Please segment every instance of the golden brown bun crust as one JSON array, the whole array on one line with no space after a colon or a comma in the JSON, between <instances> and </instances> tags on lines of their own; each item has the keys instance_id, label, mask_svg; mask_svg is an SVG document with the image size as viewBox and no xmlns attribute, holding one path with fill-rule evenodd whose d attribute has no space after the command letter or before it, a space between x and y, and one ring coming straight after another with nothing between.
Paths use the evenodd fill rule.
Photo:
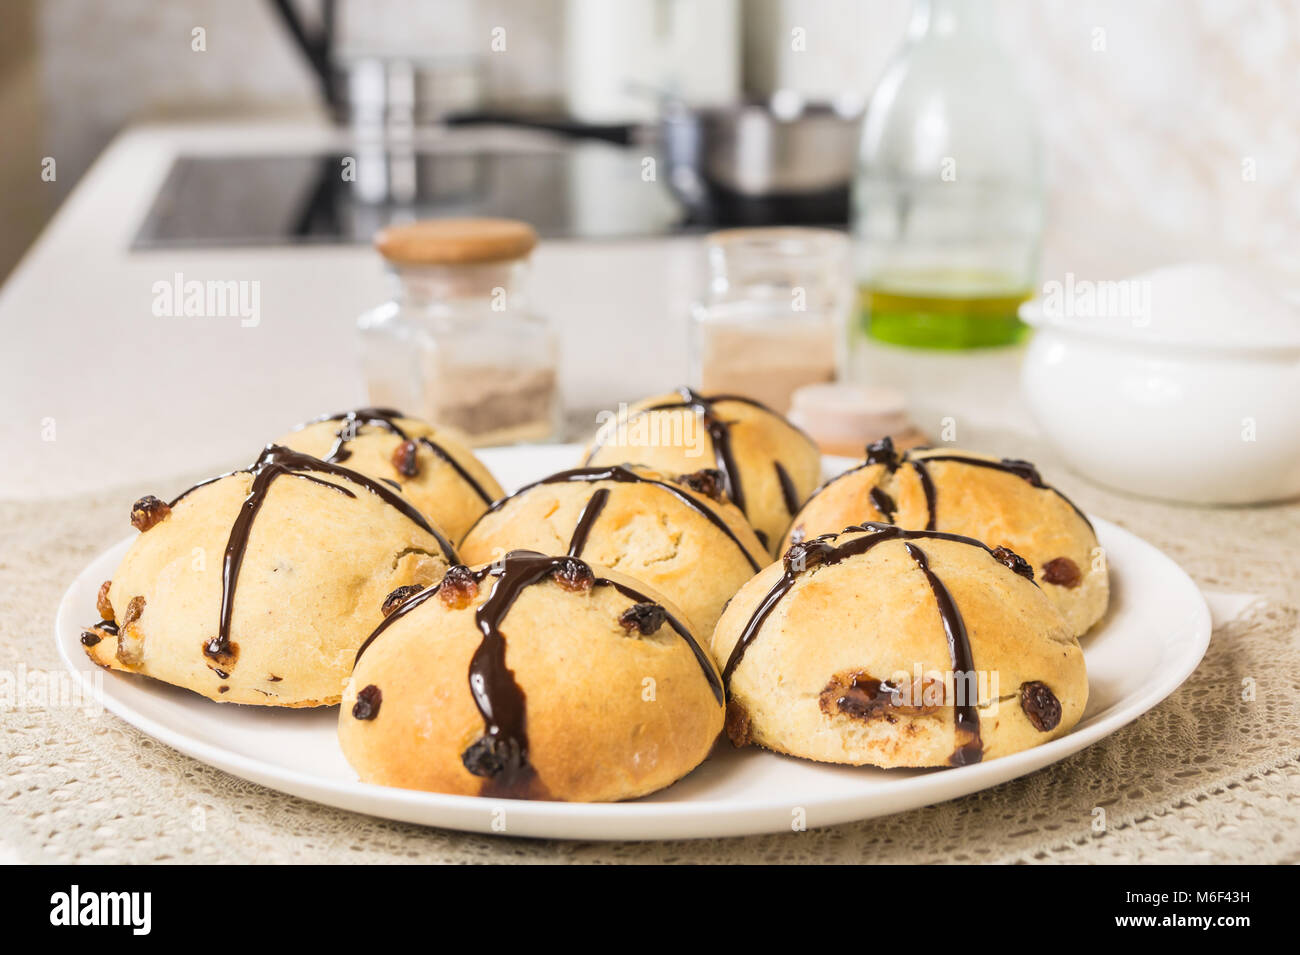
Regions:
<instances>
[{"instance_id":1,"label":"golden brown bun crust","mask_svg":"<svg viewBox=\"0 0 1300 955\"><path fill-rule=\"evenodd\" d=\"M909 529L925 529L930 515L921 475L910 460L923 461L935 490L934 529L975 538L992 547L1005 546L1031 563L1037 582L1066 618L1076 636L1084 633L1106 613L1109 592L1107 568L1095 532L1066 499L1049 487L1038 487L1015 473L961 462L930 459L952 455L996 462L995 458L947 448L909 453L894 471L883 464L867 464L833 479L804 505L781 544L783 554L796 537L807 539L869 521L893 523ZM872 497L873 488L885 493L895 506L894 514L884 513ZM1071 566L1078 571L1077 581L1069 571Z\"/></svg>"},{"instance_id":2,"label":"golden brown bun crust","mask_svg":"<svg viewBox=\"0 0 1300 955\"><path fill-rule=\"evenodd\" d=\"M608 801L633 798L661 789L688 773L706 757L722 725L723 709L700 663L683 638L666 623L648 637L621 627L619 618L635 601L606 585L577 594L548 579L524 588L499 627L506 643L505 662L525 695L528 758L540 787L528 796L571 801ZM486 576L469 605L452 610L437 593L398 618L365 649L344 694L339 720L339 740L345 756L364 782L463 795L492 794L487 780L466 770L461 754L484 735L484 718L476 708L468 683L469 663L483 640L475 614L491 592L494 577ZM371 720L354 716L358 692L375 685L382 702ZM591 568L599 576L621 582L678 614L667 601L642 584L601 567Z\"/></svg>"},{"instance_id":3,"label":"golden brown bun crust","mask_svg":"<svg viewBox=\"0 0 1300 955\"><path fill-rule=\"evenodd\" d=\"M400 470L394 463L394 454L404 442L403 438L380 425L357 422L355 438L346 443L346 457L338 460L340 464L374 478L397 483L405 495L453 541L458 541L492 501L504 496L501 486L459 436L447 429L438 429L419 419L395 417L391 420L408 438L416 441L414 460L407 469L416 471L413 476ZM276 443L316 457L325 456L335 445L342 423L339 419L308 423L278 439ZM427 444L419 440L426 439L452 459L460 470Z\"/></svg>"},{"instance_id":4,"label":"golden brown bun crust","mask_svg":"<svg viewBox=\"0 0 1300 955\"><path fill-rule=\"evenodd\" d=\"M744 401L720 398L712 405L717 416L726 426L742 490L745 516L771 548L778 542L789 525L793 510L788 507L776 466L780 464L788 476L793 490L795 511L821 480L821 453L808 437L772 410ZM641 464L665 474L679 475L719 466L715 446L698 410L689 407L646 411L658 405L682 403L683 395L673 392L640 400L601 428L582 456L586 465Z\"/></svg>"},{"instance_id":5,"label":"golden brown bun crust","mask_svg":"<svg viewBox=\"0 0 1300 955\"><path fill-rule=\"evenodd\" d=\"M631 468L632 473L647 480L566 480L537 484L523 490L482 518L470 531L459 548L462 560L470 564L487 563L512 550L521 549L559 555L569 553L581 515L600 491L606 494L580 552L584 560L614 569L646 583L681 607L698 633L710 634L726 601L770 558L741 513L731 503L716 501L677 484L667 488L668 477L644 468ZM701 508L721 520L732 536L712 522ZM680 494L695 502L694 506L681 500Z\"/></svg>"},{"instance_id":6,"label":"golden brown bun crust","mask_svg":"<svg viewBox=\"0 0 1300 955\"><path fill-rule=\"evenodd\" d=\"M917 672L950 674L954 668L936 597L926 576L900 540L884 540L863 554L804 571L762 624L730 676L729 732L747 718L750 740L775 751L826 762L897 767L947 766L958 744L952 697L933 699L928 713L888 707L855 715L838 707L835 688L846 685L845 675L859 675L910 687ZM977 546L938 539L915 539L934 574L949 591L968 632L979 692L983 759L1014 753L1065 734L1081 717L1089 694L1083 655L1064 620L1040 590ZM726 662L755 611L786 571L775 563L742 587L721 618L712 640L715 658ZM1019 703L1022 684L1043 683L1060 702L1060 721L1048 731L1039 729ZM842 534L833 541L837 546L864 536L861 532ZM924 691L910 698L924 704Z\"/></svg>"},{"instance_id":7,"label":"golden brown bun crust","mask_svg":"<svg viewBox=\"0 0 1300 955\"><path fill-rule=\"evenodd\" d=\"M123 624L134 601L143 611L118 637L101 631L101 640L85 651L100 666L144 675L186 688L217 701L280 706L322 705L337 702L358 646L380 621L383 598L397 587L439 580L448 565L437 539L364 487L330 475L313 473L310 477L348 488L353 498L291 474L274 479L254 521L235 592L231 639L238 651L233 662L218 662L203 654L204 645L218 635L222 588L223 559L233 522L248 495L253 479L248 472L238 472L196 489L179 500L168 516L136 538L114 575L108 594L118 625Z\"/></svg>"}]
</instances>

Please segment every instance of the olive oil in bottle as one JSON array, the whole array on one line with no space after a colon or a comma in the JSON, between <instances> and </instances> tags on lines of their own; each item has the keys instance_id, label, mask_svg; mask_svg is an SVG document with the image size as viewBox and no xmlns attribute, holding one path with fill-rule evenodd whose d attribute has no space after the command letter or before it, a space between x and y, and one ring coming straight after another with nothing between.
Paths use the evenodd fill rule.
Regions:
<instances>
[{"instance_id":1,"label":"olive oil in bottle","mask_svg":"<svg viewBox=\"0 0 1300 955\"><path fill-rule=\"evenodd\" d=\"M862 330L873 339L891 344L938 349L978 348L1015 343L1023 337L1026 328L1018 317L1018 307L1032 296L1032 290L1023 279L996 273L949 271L930 271L914 273L880 273L860 286L858 300Z\"/></svg>"}]
</instances>

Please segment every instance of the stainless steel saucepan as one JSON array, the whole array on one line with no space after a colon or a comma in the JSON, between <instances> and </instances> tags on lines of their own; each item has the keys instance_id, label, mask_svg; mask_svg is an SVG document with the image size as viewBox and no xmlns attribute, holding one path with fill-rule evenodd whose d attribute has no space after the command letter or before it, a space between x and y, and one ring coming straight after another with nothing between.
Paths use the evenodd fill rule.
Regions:
<instances>
[{"instance_id":1,"label":"stainless steel saucepan","mask_svg":"<svg viewBox=\"0 0 1300 955\"><path fill-rule=\"evenodd\" d=\"M709 211L718 218L738 221L772 219L805 222L845 222L861 124L861 111L822 104L797 104L785 109L778 98L769 103L749 102L732 106L692 109L673 103L666 106L659 130L670 188L692 209Z\"/></svg>"}]
</instances>

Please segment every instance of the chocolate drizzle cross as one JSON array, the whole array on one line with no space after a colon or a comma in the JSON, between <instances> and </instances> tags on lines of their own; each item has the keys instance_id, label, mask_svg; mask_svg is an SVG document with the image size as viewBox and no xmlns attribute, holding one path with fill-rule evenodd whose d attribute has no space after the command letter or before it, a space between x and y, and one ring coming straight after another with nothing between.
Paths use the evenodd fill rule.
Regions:
<instances>
[{"instance_id":1,"label":"chocolate drizzle cross","mask_svg":"<svg viewBox=\"0 0 1300 955\"><path fill-rule=\"evenodd\" d=\"M731 422L724 419L717 410L717 405L726 402L744 403L776 415L770 408L758 401L741 395L725 394L705 396L688 387L678 389L680 400L660 403L637 410L618 423L624 428L633 421L652 412L685 409L699 414L711 440L717 468L723 476L726 492L731 501L748 516L747 500L732 446ZM599 434L584 463L590 465L603 443ZM782 489L789 507L790 496L783 482ZM610 429L611 437L616 429Z\"/></svg>"},{"instance_id":2,"label":"chocolate drizzle cross","mask_svg":"<svg viewBox=\"0 0 1300 955\"><path fill-rule=\"evenodd\" d=\"M568 556L579 557L584 550L592 528L607 502L610 492L608 488L599 488L592 495L584 506L570 540L568 551Z\"/></svg>"},{"instance_id":3,"label":"chocolate drizzle cross","mask_svg":"<svg viewBox=\"0 0 1300 955\"><path fill-rule=\"evenodd\" d=\"M213 660L225 664L233 663L234 651L231 640L234 601L240 572L255 520L273 483L282 476L290 476L312 482L352 498L357 496L348 487L315 476L321 474L338 478L367 490L395 509L436 539L448 563L455 563L458 558L451 544L412 504L386 485L350 469L275 444L267 446L251 468L237 473L247 473L253 476L252 485L233 523L224 553L222 576L222 594L218 633L204 645L204 654ZM189 488L170 503L172 508L193 491L230 475L223 475Z\"/></svg>"},{"instance_id":4,"label":"chocolate drizzle cross","mask_svg":"<svg viewBox=\"0 0 1300 955\"><path fill-rule=\"evenodd\" d=\"M784 557L784 571L757 606L742 630L723 670L723 682L729 698L731 679L750 645L756 640L764 623L802 575L816 567L830 566L866 553L879 544L889 541L904 541L908 553L924 573L936 600L948 646L955 679L968 689L975 683L973 654L964 621L949 591L931 569L925 553L911 542L919 540L946 540L979 547L996 560L991 549L975 539L932 530L910 531L888 524L868 522L862 525L846 528L843 534L862 532L861 536L836 544L837 534L828 534L792 546ZM980 761L982 752L977 704L967 701L956 707L955 720L957 743L951 759L954 766Z\"/></svg>"},{"instance_id":5,"label":"chocolate drizzle cross","mask_svg":"<svg viewBox=\"0 0 1300 955\"><path fill-rule=\"evenodd\" d=\"M342 423L335 437L335 443L322 459L334 463L341 463L349 459L352 453L348 446L357 436L360 428L366 426L378 427L406 441L411 439L396 421L404 416L399 411L383 408L364 408L314 419L311 424L334 421ZM421 437L414 440L450 466L484 503L492 503L492 497L457 459L442 446L428 437Z\"/></svg>"},{"instance_id":6,"label":"chocolate drizzle cross","mask_svg":"<svg viewBox=\"0 0 1300 955\"><path fill-rule=\"evenodd\" d=\"M898 454L890 437L886 437L867 447L864 461L825 482L812 493L811 499L842 478L873 465L883 464L887 473L892 473L905 463L913 468L923 489L927 506L927 530L935 530L937 517L937 493L928 465L933 462L951 462L1000 471L1015 475L1036 488L1051 491L1068 504L1091 530L1092 525L1081 509L1068 497L1052 486L1045 483L1034 465L1028 461L1006 458L994 460L953 453L930 453L917 448ZM873 505L888 519L892 519L892 514L886 514L872 488Z\"/></svg>"},{"instance_id":7,"label":"chocolate drizzle cross","mask_svg":"<svg viewBox=\"0 0 1300 955\"><path fill-rule=\"evenodd\" d=\"M466 533L466 539L485 515L499 511L515 498L539 486L560 483L594 483L607 481L630 484L635 483L652 484L668 492L684 504L704 517L735 544L756 573L762 566L750 553L733 530L717 512L678 485L641 475L622 465L604 467L586 467L558 472L541 480L525 486L513 494L494 502ZM570 555L580 556L596 519L607 502L608 494L601 495L606 489L598 489L584 508L570 544Z\"/></svg>"},{"instance_id":8,"label":"chocolate drizzle cross","mask_svg":"<svg viewBox=\"0 0 1300 955\"><path fill-rule=\"evenodd\" d=\"M491 768L484 776L482 794L511 798L545 798L546 792L529 761L525 692L506 663L507 640L502 628L508 613L526 588L547 581L576 562L590 574L590 567L573 556L547 556L531 551L510 551L501 560L472 572L479 584L491 577L493 583L487 598L475 611L475 623L483 637L471 660L468 675L470 691L484 723L484 736L469 749L489 753L490 757L478 762ZM665 621L687 643L701 668L717 701L722 702L725 692L711 660L681 621L665 611ZM425 590L401 603L376 629L358 651L357 660L387 628L439 592L441 584ZM635 603L655 603L651 598L622 583L592 575L592 587L611 587Z\"/></svg>"}]
</instances>

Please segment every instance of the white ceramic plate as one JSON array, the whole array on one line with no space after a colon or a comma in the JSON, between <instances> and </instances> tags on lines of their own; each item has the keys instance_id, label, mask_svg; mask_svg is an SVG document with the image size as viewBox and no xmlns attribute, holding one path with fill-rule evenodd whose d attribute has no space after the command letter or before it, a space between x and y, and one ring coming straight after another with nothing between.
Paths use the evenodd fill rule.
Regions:
<instances>
[{"instance_id":1,"label":"white ceramic plate","mask_svg":"<svg viewBox=\"0 0 1300 955\"><path fill-rule=\"evenodd\" d=\"M335 744L336 709L288 710L214 703L191 693L144 678L107 673L90 663L79 644L80 629L93 621L96 591L113 573L131 541L125 540L94 559L66 591L56 619L56 640L65 663L112 712L158 740L201 761L265 786L326 804L387 818L457 829L537 837L589 839L642 839L714 837L790 830L795 823L823 826L916 808L971 793L1042 768L1116 731L1170 695L1196 667L1207 649L1212 625L1206 604L1196 586L1174 562L1146 542L1108 522L1092 518L1111 564L1112 595L1109 615L1083 640L1091 694L1084 718L1069 735L1022 753L962 768L914 771L828 766L754 750L736 751L723 744L704 765L669 789L637 801L614 804L576 804L488 799L392 789L359 783ZM506 488L512 488L573 464L578 455L574 445L541 448L489 449L482 456ZM828 472L841 471L848 461L827 459Z\"/></svg>"}]
</instances>

